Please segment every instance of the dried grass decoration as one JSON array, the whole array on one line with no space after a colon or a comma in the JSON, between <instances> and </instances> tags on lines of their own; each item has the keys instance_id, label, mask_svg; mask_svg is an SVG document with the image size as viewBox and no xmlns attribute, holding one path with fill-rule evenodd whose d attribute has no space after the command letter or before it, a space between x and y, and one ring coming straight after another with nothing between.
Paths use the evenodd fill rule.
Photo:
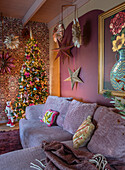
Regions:
<instances>
[{"instance_id":1,"label":"dried grass decoration","mask_svg":"<svg viewBox=\"0 0 125 170\"><path fill-rule=\"evenodd\" d=\"M74 44L75 47L80 48L81 42L82 44L81 31L80 25L78 19L78 18L74 19L73 18L72 32L72 40Z\"/></svg>"},{"instance_id":2,"label":"dried grass decoration","mask_svg":"<svg viewBox=\"0 0 125 170\"><path fill-rule=\"evenodd\" d=\"M54 42L58 42L57 41L61 42L64 36L64 30L65 32L64 25L62 23L58 23L55 27L53 31L53 38Z\"/></svg>"},{"instance_id":3,"label":"dried grass decoration","mask_svg":"<svg viewBox=\"0 0 125 170\"><path fill-rule=\"evenodd\" d=\"M14 36L14 34L12 34L8 36L7 35L5 40L4 43L6 45L7 49L14 49L18 48L19 44L19 36Z\"/></svg>"}]
</instances>

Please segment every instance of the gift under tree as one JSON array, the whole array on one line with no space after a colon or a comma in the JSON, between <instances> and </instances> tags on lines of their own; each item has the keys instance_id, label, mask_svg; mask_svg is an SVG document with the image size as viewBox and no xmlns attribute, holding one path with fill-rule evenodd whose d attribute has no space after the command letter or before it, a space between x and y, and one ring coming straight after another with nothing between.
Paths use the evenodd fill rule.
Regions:
<instances>
[{"instance_id":1,"label":"gift under tree","mask_svg":"<svg viewBox=\"0 0 125 170\"><path fill-rule=\"evenodd\" d=\"M26 46L25 53L25 58L26 58L20 72L19 85L19 93L14 104L14 112L15 112L17 116L17 120L20 120L21 118L25 118L25 110L27 106L32 105L40 104L45 103L46 99L48 95L48 80L46 74L46 72L44 68L44 64L41 58L40 57L40 48L39 50L37 41L32 38L30 38Z\"/></svg>"}]
</instances>

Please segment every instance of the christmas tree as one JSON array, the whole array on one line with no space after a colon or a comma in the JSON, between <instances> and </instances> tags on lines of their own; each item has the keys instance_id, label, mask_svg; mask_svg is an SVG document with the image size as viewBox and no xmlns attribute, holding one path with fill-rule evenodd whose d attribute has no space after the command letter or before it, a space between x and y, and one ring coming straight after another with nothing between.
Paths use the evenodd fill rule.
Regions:
<instances>
[{"instance_id":1,"label":"christmas tree","mask_svg":"<svg viewBox=\"0 0 125 170\"><path fill-rule=\"evenodd\" d=\"M44 64L41 58L40 57L40 48L39 50L37 41L32 38L30 38L26 46L25 53L25 58L24 63L20 71L19 86L19 92L17 96L16 100L14 104L14 111L18 120L22 119L20 118L25 118L25 110L27 106L32 105L40 104L45 103L46 99L48 95L48 81L44 67Z\"/></svg>"}]
</instances>

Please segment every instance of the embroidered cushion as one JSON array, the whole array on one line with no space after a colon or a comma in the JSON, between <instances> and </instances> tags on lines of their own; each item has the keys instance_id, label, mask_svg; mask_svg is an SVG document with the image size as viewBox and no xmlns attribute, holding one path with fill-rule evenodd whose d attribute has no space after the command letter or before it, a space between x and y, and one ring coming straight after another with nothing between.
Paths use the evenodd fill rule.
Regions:
<instances>
[{"instance_id":1,"label":"embroidered cushion","mask_svg":"<svg viewBox=\"0 0 125 170\"><path fill-rule=\"evenodd\" d=\"M88 116L86 120L84 121L83 122L77 130L73 137L73 147L77 149L78 148L86 145L88 141L89 141L91 136L93 132L95 127L91 121L91 118L93 117L89 116Z\"/></svg>"},{"instance_id":2,"label":"embroidered cushion","mask_svg":"<svg viewBox=\"0 0 125 170\"><path fill-rule=\"evenodd\" d=\"M50 108L49 110L47 110L43 118L43 119L40 120L40 121L45 123L49 126L52 126L54 124L59 113L59 112L51 110Z\"/></svg>"},{"instance_id":3,"label":"embroidered cushion","mask_svg":"<svg viewBox=\"0 0 125 170\"><path fill-rule=\"evenodd\" d=\"M69 97L62 97L52 96L48 96L47 100L44 107L42 116L44 116L44 112L45 114L46 110L53 109L51 110L55 110L60 113L59 114L59 115L56 122L58 126L64 127L63 126L65 115L69 106L71 102L72 101L69 101L73 99Z\"/></svg>"}]
</instances>

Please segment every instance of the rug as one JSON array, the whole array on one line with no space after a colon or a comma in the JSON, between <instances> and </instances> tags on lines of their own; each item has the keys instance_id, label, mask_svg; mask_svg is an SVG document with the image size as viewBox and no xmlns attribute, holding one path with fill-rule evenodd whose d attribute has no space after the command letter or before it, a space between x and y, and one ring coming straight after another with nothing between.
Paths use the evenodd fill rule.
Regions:
<instances>
[{"instance_id":1,"label":"rug","mask_svg":"<svg viewBox=\"0 0 125 170\"><path fill-rule=\"evenodd\" d=\"M1 131L0 134L0 154L2 154L13 151L17 150L22 149L21 142L20 144L19 130L17 129L13 130L7 131Z\"/></svg>"}]
</instances>

